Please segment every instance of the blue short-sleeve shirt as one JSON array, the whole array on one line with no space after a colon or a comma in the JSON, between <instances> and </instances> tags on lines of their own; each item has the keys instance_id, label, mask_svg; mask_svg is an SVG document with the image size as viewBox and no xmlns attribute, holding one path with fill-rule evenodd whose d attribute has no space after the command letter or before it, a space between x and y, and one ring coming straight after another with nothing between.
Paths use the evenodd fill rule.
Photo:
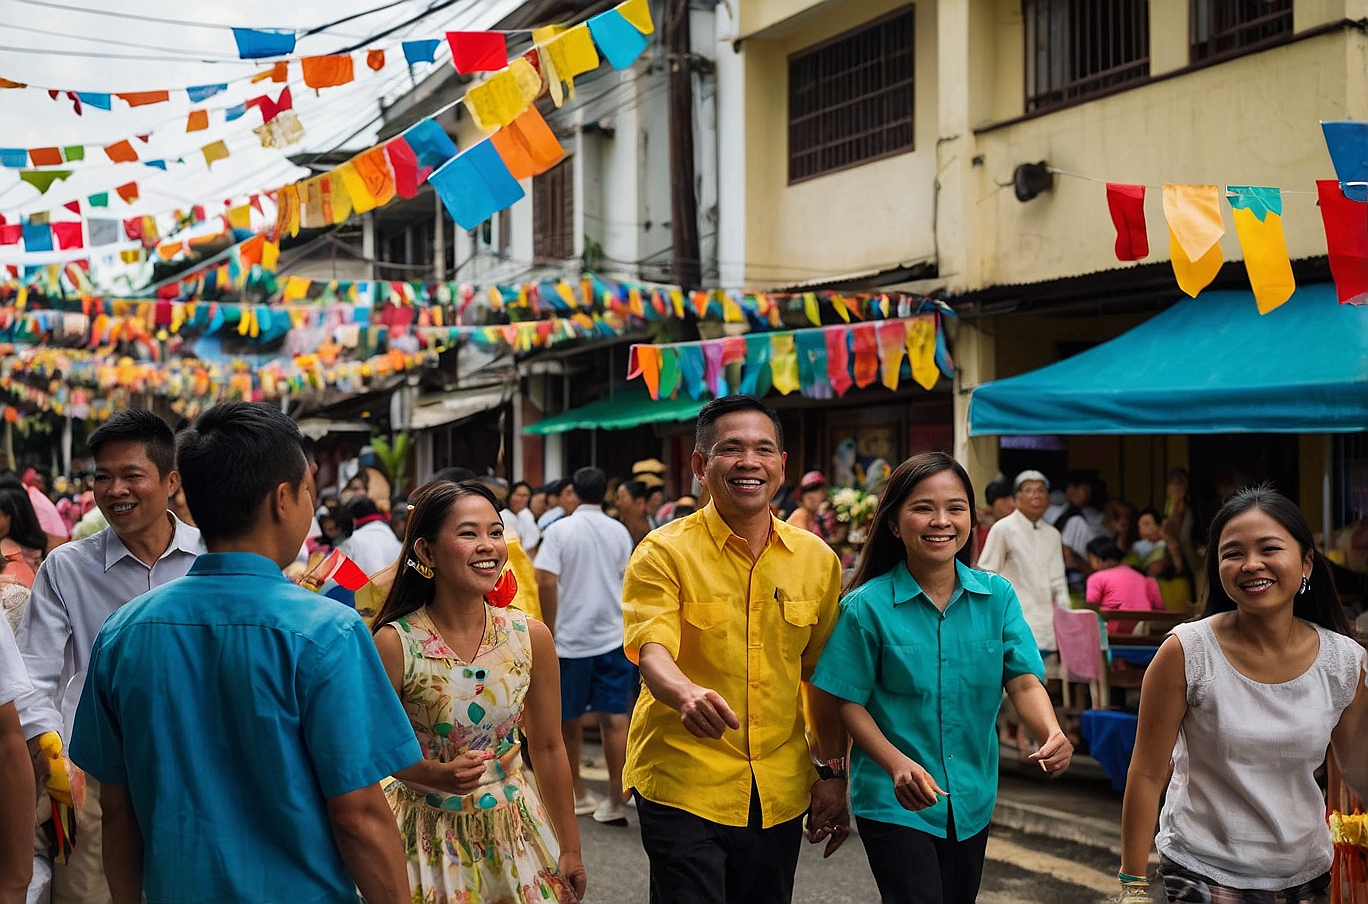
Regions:
<instances>
[{"instance_id":1,"label":"blue short-sleeve shirt","mask_svg":"<svg viewBox=\"0 0 1368 904\"><path fill-rule=\"evenodd\" d=\"M149 904L168 902L356 902L354 887L334 841L326 809L327 799L362 788L421 760L421 751L365 626L355 611L293 585L268 558L246 553L201 555L187 575L135 599L110 617L96 638L70 744L73 761L100 782L127 786L145 843L144 893Z\"/></svg>"},{"instance_id":2,"label":"blue short-sleeve shirt","mask_svg":"<svg viewBox=\"0 0 1368 904\"><path fill-rule=\"evenodd\" d=\"M987 827L996 798L998 763L996 720L1005 683L1028 673L1044 679L1043 663L1015 592L1007 580L957 563L957 587L942 613L923 592L903 562L895 568L855 589L842 602L840 618L817 666L812 683L837 697L863 705L891 743L925 769L950 796L916 813L905 809L896 800L891 777L856 745L851 760L852 811L859 816L918 829L938 837L946 837L951 802L956 836L963 841Z\"/></svg>"}]
</instances>

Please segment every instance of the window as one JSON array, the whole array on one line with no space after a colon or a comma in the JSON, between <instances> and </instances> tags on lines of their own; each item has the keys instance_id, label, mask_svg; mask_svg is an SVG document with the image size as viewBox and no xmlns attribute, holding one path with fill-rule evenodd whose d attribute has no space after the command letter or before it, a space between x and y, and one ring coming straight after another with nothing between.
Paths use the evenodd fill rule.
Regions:
<instances>
[{"instance_id":1,"label":"window","mask_svg":"<svg viewBox=\"0 0 1368 904\"><path fill-rule=\"evenodd\" d=\"M914 8L908 7L898 13L789 58L789 179L791 183L909 150L914 148Z\"/></svg>"},{"instance_id":2,"label":"window","mask_svg":"<svg viewBox=\"0 0 1368 904\"><path fill-rule=\"evenodd\" d=\"M1293 0L1191 0L1191 61L1196 62L1210 58L1228 55L1277 43L1292 35L1293 27Z\"/></svg>"},{"instance_id":3,"label":"window","mask_svg":"<svg viewBox=\"0 0 1368 904\"><path fill-rule=\"evenodd\" d=\"M1148 49L1149 35L1148 0L1023 0L1026 71L1026 112L1051 108L1149 75Z\"/></svg>"},{"instance_id":4,"label":"window","mask_svg":"<svg viewBox=\"0 0 1368 904\"><path fill-rule=\"evenodd\" d=\"M567 158L547 172L533 178L534 259L539 262L569 260L575 256L574 225L574 195L572 158Z\"/></svg>"}]
</instances>

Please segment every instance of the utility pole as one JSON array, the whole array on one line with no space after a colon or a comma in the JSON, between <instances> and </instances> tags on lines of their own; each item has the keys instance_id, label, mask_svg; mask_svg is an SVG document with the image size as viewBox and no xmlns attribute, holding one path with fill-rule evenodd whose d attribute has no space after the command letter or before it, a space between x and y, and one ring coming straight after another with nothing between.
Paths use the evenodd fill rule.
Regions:
<instances>
[{"instance_id":1,"label":"utility pole","mask_svg":"<svg viewBox=\"0 0 1368 904\"><path fill-rule=\"evenodd\" d=\"M677 283L685 289L698 288L701 282L701 262L695 181L691 40L689 0L667 0L664 33L669 71L669 121L673 274Z\"/></svg>"}]
</instances>

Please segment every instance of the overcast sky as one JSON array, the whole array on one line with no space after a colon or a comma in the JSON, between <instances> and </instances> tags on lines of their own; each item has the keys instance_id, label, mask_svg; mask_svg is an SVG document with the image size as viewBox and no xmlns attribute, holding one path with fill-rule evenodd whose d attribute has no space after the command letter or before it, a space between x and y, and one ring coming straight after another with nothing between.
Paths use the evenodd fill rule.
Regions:
<instances>
[{"instance_id":1,"label":"overcast sky","mask_svg":"<svg viewBox=\"0 0 1368 904\"><path fill-rule=\"evenodd\" d=\"M307 132L303 143L286 150L262 150L252 129L262 124L257 111L226 124L223 110L265 92L275 97L283 86L268 82L252 85L246 79L263 67L251 61L239 61L230 26L306 29L354 13L386 5L393 0L213 0L176 4L158 0L5 0L0 5L0 46L42 51L35 53L0 50L0 77L41 87L101 92L125 92L171 89L171 102L131 109L116 97L111 112L89 107L78 117L64 95L55 102L39 89L0 90L0 147L87 146L86 160L69 166L76 173L41 196L34 187L18 183L17 170L0 170L0 211L13 222L16 215L51 209L56 220L70 218L62 203L110 190L110 217L157 214L202 203L218 214L225 199L276 187L306 174L286 161L286 154L338 147L363 150L374 138L376 125L347 141L347 137L378 113L378 98L407 89L411 78L398 44L405 39L438 38L488 9L489 0L466 0L374 45L388 51L385 69L374 73L365 66L365 51L354 54L356 82L316 93L304 86L297 62L291 64L290 78L295 110ZM397 7L341 25L326 33L300 40L296 54L324 54L355 43L433 7L439 0L408 0ZM150 143L133 142L142 160L184 157L187 163L162 172L139 163L109 164L102 146L149 131ZM230 82L227 92L191 106L184 87ZM207 169L199 148L223 138L232 156ZM209 109L210 129L187 134L184 127L190 109ZM115 185L137 180L142 200L130 207L113 194ZM159 57L155 60L105 59L57 54L48 51ZM55 5L118 12L118 17L51 7ZM133 15L226 27L140 21ZM443 45L435 66L451 65ZM412 75L422 79L432 68L419 64Z\"/></svg>"}]
</instances>

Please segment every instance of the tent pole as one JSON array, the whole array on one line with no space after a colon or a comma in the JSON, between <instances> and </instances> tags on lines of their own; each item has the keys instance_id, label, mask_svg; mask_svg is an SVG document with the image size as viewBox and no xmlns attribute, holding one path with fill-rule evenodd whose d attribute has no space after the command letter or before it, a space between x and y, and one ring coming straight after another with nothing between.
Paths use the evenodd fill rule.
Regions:
<instances>
[{"instance_id":1,"label":"tent pole","mask_svg":"<svg viewBox=\"0 0 1368 904\"><path fill-rule=\"evenodd\" d=\"M1331 485L1333 466L1333 447L1334 437L1330 435L1324 435L1323 471L1322 480L1322 526L1323 538L1322 551L1327 554L1333 545L1331 499Z\"/></svg>"}]
</instances>

